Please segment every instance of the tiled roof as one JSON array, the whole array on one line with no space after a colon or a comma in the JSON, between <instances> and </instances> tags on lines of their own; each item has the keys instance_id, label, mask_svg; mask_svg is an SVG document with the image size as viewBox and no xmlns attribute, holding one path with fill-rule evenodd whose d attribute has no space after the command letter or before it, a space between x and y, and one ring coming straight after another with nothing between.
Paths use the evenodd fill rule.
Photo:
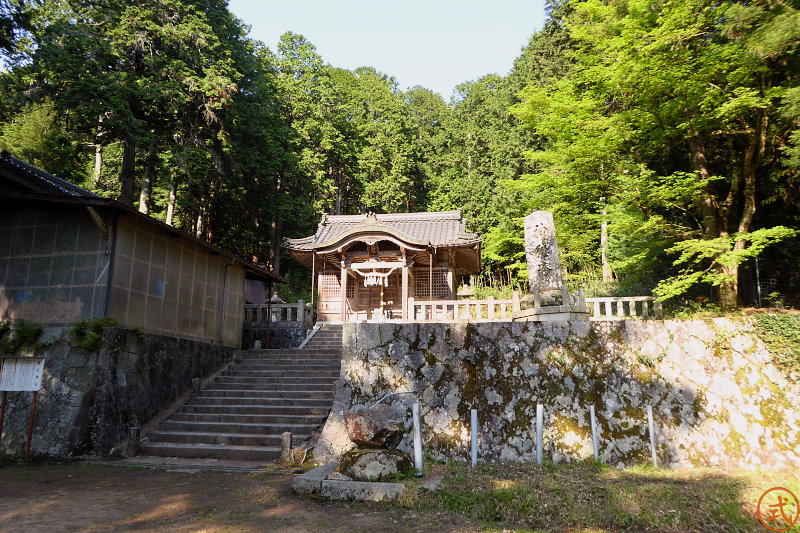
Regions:
<instances>
[{"instance_id":1,"label":"tiled roof","mask_svg":"<svg viewBox=\"0 0 800 533\"><path fill-rule=\"evenodd\" d=\"M389 228L409 239L437 247L470 245L480 243L481 239L477 234L465 232L465 223L460 210L443 212L375 214L359 215L323 215L315 235L298 239L284 239L284 247L294 250L309 250L335 241L337 236L349 231L362 227L366 230L374 230L383 227Z\"/></svg>"},{"instance_id":2,"label":"tiled roof","mask_svg":"<svg viewBox=\"0 0 800 533\"><path fill-rule=\"evenodd\" d=\"M6 185L13 189L20 189L34 192L54 194L60 194L77 197L99 197L93 193L17 159L10 155L6 150L0 153L0 168L4 167L10 169L12 173L0 172L0 188L2 188L3 178L9 180Z\"/></svg>"}]
</instances>

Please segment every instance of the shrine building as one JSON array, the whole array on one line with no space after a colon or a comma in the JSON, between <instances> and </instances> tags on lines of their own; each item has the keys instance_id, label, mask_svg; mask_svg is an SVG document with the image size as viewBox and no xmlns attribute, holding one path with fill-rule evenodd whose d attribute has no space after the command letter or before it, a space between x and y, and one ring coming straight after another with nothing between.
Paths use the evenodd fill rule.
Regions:
<instances>
[{"instance_id":1,"label":"shrine building","mask_svg":"<svg viewBox=\"0 0 800 533\"><path fill-rule=\"evenodd\" d=\"M315 234L304 238L284 240L283 245L295 259L312 270L312 294L317 291L317 320L321 322L343 322L405 320L413 319L410 312L414 302L438 302L456 300L457 277L479 273L481 236L466 232L461 210L444 212L376 214L356 215L324 215Z\"/></svg>"}]
</instances>

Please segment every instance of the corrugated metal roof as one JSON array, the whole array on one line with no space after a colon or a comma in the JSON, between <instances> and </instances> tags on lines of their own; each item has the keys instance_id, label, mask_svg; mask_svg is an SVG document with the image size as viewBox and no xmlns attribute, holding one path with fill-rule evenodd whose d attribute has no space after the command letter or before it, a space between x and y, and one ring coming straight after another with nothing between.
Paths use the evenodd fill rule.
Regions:
<instances>
[{"instance_id":1,"label":"corrugated metal roof","mask_svg":"<svg viewBox=\"0 0 800 533\"><path fill-rule=\"evenodd\" d=\"M17 175L3 173L5 177L12 180L16 183L28 190L35 192L57 194L79 197L98 197L98 196L84 189L35 167L19 160L10 155L7 151L3 151L0 155L0 162L4 166L9 167L15 171ZM24 184L20 179L14 179L20 174L24 174L25 178Z\"/></svg>"},{"instance_id":2,"label":"corrugated metal roof","mask_svg":"<svg viewBox=\"0 0 800 533\"><path fill-rule=\"evenodd\" d=\"M355 215L323 215L315 235L298 239L284 239L284 247L294 250L310 250L324 244L334 242L339 235L362 227L372 229L384 226L402 234L410 239L423 242L435 247L471 245L481 242L481 238L476 234L466 232L466 225L460 210L441 212L399 213Z\"/></svg>"},{"instance_id":3,"label":"corrugated metal roof","mask_svg":"<svg viewBox=\"0 0 800 533\"><path fill-rule=\"evenodd\" d=\"M104 198L15 158L4 150L0 155L0 202L28 201L109 208L132 217L147 221L160 231L195 243L217 253L220 253L234 260L250 274L259 278L284 283L285 279L263 267L244 260L230 253L138 211L115 200Z\"/></svg>"}]
</instances>

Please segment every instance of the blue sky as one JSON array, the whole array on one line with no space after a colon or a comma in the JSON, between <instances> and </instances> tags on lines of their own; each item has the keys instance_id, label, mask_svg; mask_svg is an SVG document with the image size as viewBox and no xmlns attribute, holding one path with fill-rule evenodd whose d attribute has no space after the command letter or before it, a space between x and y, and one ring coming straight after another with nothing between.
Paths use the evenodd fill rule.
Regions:
<instances>
[{"instance_id":1,"label":"blue sky","mask_svg":"<svg viewBox=\"0 0 800 533\"><path fill-rule=\"evenodd\" d=\"M544 0L359 0L230 0L229 7L233 13L252 27L251 37L263 41L274 51L281 34L289 30L301 34L314 44L325 61L337 67L351 69L367 65L397 78L401 89L421 85L440 93L448 101L454 87L461 82L474 80L488 73L506 74L531 35L543 26L544 16Z\"/></svg>"}]
</instances>

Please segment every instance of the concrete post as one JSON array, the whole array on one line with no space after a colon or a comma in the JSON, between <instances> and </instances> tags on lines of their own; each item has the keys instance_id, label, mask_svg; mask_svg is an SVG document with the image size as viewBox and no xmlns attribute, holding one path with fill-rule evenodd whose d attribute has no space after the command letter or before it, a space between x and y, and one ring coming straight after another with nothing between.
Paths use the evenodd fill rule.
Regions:
<instances>
[{"instance_id":1,"label":"concrete post","mask_svg":"<svg viewBox=\"0 0 800 533\"><path fill-rule=\"evenodd\" d=\"M657 461L655 444L654 423L652 409L652 405L647 405L648 422L649 432L651 453L653 466L657 468Z\"/></svg>"},{"instance_id":2,"label":"concrete post","mask_svg":"<svg viewBox=\"0 0 800 533\"><path fill-rule=\"evenodd\" d=\"M478 428L477 409L471 409L471 461L472 467L476 467L478 460Z\"/></svg>"},{"instance_id":3,"label":"concrete post","mask_svg":"<svg viewBox=\"0 0 800 533\"><path fill-rule=\"evenodd\" d=\"M421 474L423 469L423 458L421 437L420 416L420 404L416 401L412 406L412 416L414 435L414 465L416 470Z\"/></svg>"},{"instance_id":4,"label":"concrete post","mask_svg":"<svg viewBox=\"0 0 800 533\"><path fill-rule=\"evenodd\" d=\"M592 440L594 456L594 460L597 461L599 460L599 450L596 419L595 409L594 405L590 405L590 420L592 436Z\"/></svg>"},{"instance_id":5,"label":"concrete post","mask_svg":"<svg viewBox=\"0 0 800 533\"><path fill-rule=\"evenodd\" d=\"M137 455L139 446L140 436L140 428L137 426L133 426L129 428L129 436L127 444L125 453L127 457L132 457Z\"/></svg>"},{"instance_id":6,"label":"concrete post","mask_svg":"<svg viewBox=\"0 0 800 533\"><path fill-rule=\"evenodd\" d=\"M543 452L542 448L543 434L543 405L537 402L536 413L536 460L537 464L541 465L543 461Z\"/></svg>"},{"instance_id":7,"label":"concrete post","mask_svg":"<svg viewBox=\"0 0 800 533\"><path fill-rule=\"evenodd\" d=\"M292 432L283 432L281 436L281 455L280 460L284 463L291 463L293 458L292 457Z\"/></svg>"}]
</instances>

